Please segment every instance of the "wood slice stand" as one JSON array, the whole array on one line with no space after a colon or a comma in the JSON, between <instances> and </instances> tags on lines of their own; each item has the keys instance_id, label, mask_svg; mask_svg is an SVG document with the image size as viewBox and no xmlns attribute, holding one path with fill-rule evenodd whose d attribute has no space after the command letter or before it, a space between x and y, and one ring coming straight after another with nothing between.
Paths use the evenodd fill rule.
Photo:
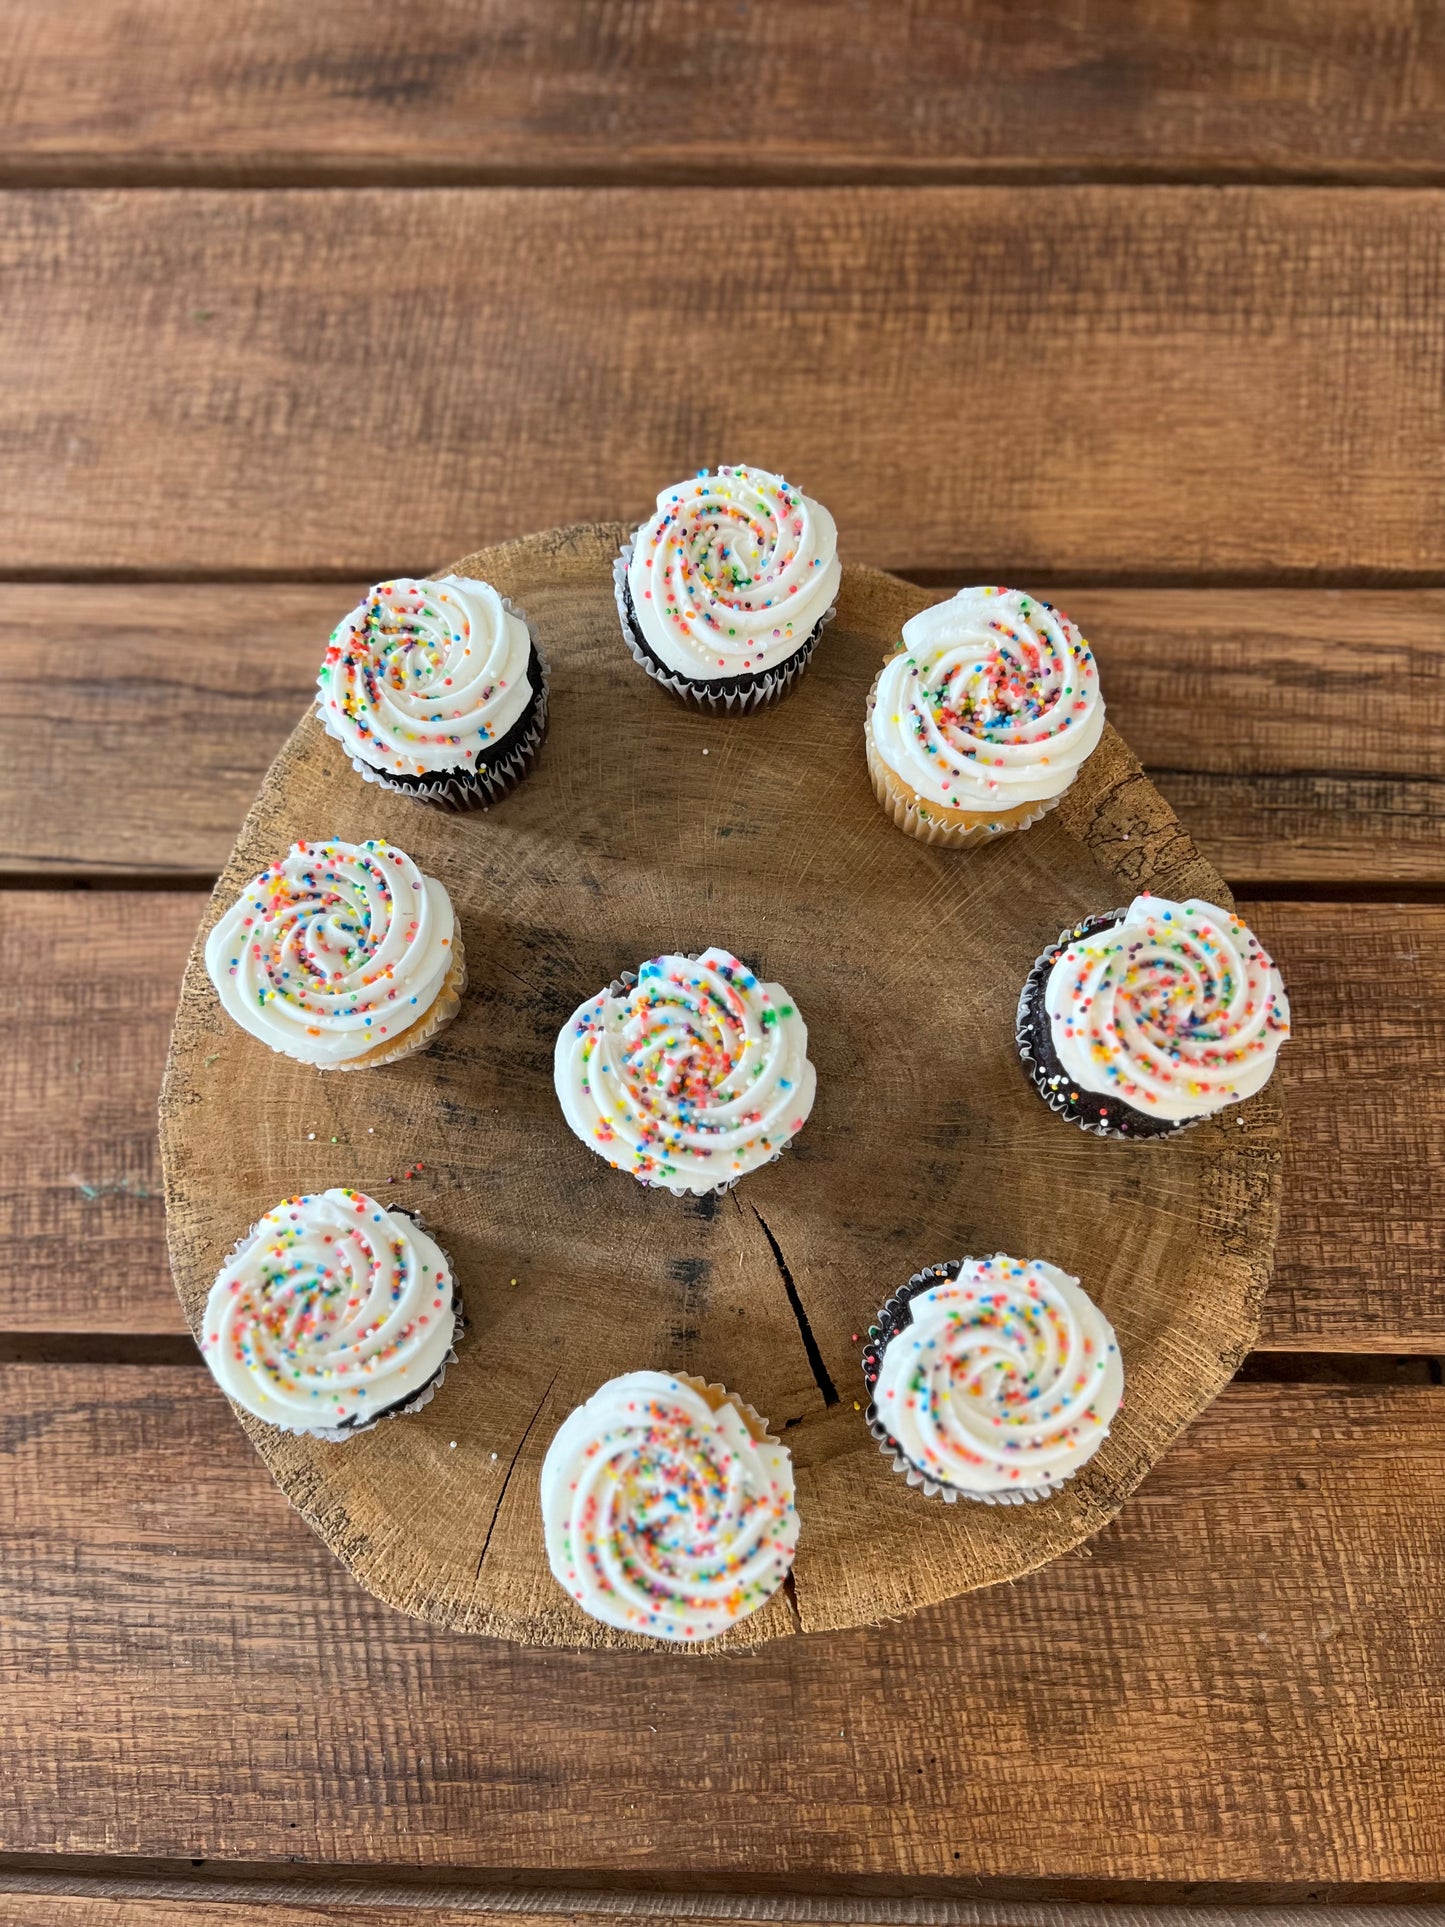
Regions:
<instances>
[{"instance_id":1,"label":"wood slice stand","mask_svg":"<svg viewBox=\"0 0 1445 1927\"><path fill-rule=\"evenodd\" d=\"M396 1608L457 1628L546 1645L650 1645L582 1617L548 1574L537 1505L538 1469L560 1419L609 1375L644 1366L698 1373L736 1389L780 1430L795 1455L802 1537L792 1584L718 1646L869 1623L1030 1572L1102 1528L1182 1428L1227 1382L1253 1340L1276 1235L1282 1119L1274 1090L1168 1143L1097 1141L1051 1115L1027 1084L1012 1041L1015 1001L1030 964L1068 922L1152 891L1229 902L1224 886L1111 729L1060 807L1036 827L974 852L933 851L900 834L873 800L862 753L863 699L904 620L940 595L865 568L845 570L837 617L796 689L775 710L740 718L694 713L650 683L619 639L610 571L624 528L588 525L532 537L467 558L459 571L488 578L534 618L551 665L552 718L538 768L492 811L453 818L363 783L309 713L270 769L218 886L186 973L160 1108L170 1247L178 1290L194 1330L224 1254L282 1196L350 1184L420 1213L455 1262L470 1325L439 1395L420 1413L334 1445L241 1421L281 1489L362 1583ZM1126 1362L1127 1399L1104 1449L1054 1500L1013 1509L929 1500L893 1473L867 1432L858 1343L880 1304L922 1264L997 1251L1052 1259L1078 1275L1117 1327ZM795 1148L718 1200L682 1201L610 1169L568 1132L552 1090L555 1033L583 998L652 954L724 943L793 992L807 1021L820 1089ZM389 838L447 885L460 917L472 981L460 1017L428 1051L374 1073L322 1074L274 1054L224 1019L200 961L205 929L250 878L296 839Z\"/></svg>"}]
</instances>

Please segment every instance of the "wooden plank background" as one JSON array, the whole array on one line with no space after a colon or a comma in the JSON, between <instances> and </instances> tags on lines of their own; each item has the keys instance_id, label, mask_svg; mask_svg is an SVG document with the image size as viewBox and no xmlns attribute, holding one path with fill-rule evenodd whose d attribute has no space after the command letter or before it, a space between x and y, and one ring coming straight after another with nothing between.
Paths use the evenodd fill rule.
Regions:
<instances>
[{"instance_id":1,"label":"wooden plank background","mask_svg":"<svg viewBox=\"0 0 1445 1927\"><path fill-rule=\"evenodd\" d=\"M899 1895L1445 1896L1440 1620L1445 1058L1445 21L1435 0L1071 0L592 7L554 1L0 0L0 917L0 1726L0 1919L116 1927L257 1916L232 1895L202 1904L166 1880L199 1869L442 1879L860 1893L861 1919ZM1013 578L1057 594L1097 644L1112 716L1283 961L1300 1027L1281 1063L1292 1133L1277 1276L1258 1356L1091 1547L1019 1585L847 1638L802 1639L744 1661L528 1653L399 1620L362 1593L285 1508L187 1347L166 1273L154 1147L154 1092L188 935L260 774L305 701L323 636L366 581L562 520L639 516L658 486L704 461L748 457L786 469L838 512L847 554L936 583ZM153 1867L152 1895L2 1891L21 1860L47 1874ZM279 1918L368 1920L300 1897Z\"/></svg>"}]
</instances>

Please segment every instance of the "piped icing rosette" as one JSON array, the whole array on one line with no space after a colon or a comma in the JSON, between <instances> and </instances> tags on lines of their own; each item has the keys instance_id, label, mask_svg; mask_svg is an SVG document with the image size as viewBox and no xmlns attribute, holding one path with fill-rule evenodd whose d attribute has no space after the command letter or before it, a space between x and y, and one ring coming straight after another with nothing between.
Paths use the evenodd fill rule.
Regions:
<instances>
[{"instance_id":1,"label":"piped icing rosette","mask_svg":"<svg viewBox=\"0 0 1445 1927\"><path fill-rule=\"evenodd\" d=\"M680 1195L727 1189L744 1174L777 1157L805 1122L814 1101L817 1074L807 1056L807 1029L784 987L765 982L726 949L713 946L699 956L665 955L654 958L581 1005L558 1035L554 1066L555 1086L566 1121L581 1140L616 1168Z\"/></svg>"},{"instance_id":2,"label":"piped icing rosette","mask_svg":"<svg viewBox=\"0 0 1445 1927\"><path fill-rule=\"evenodd\" d=\"M360 774L389 788L456 808L496 799L522 774L540 742L547 718L545 670L526 617L486 582L450 575L435 579L399 578L376 585L333 633L318 679L318 712L325 729L341 743Z\"/></svg>"},{"instance_id":3,"label":"piped icing rosette","mask_svg":"<svg viewBox=\"0 0 1445 1927\"><path fill-rule=\"evenodd\" d=\"M409 856L380 839L357 845L333 840L299 843L253 881L213 928L206 943L205 964L223 1007L238 1024L275 1050L322 1069L365 1069L393 1061L424 1045L457 1012L466 977L460 937L447 891L437 880L423 875Z\"/></svg>"},{"instance_id":4,"label":"piped icing rosette","mask_svg":"<svg viewBox=\"0 0 1445 1927\"><path fill-rule=\"evenodd\" d=\"M433 1395L451 1358L461 1305L446 1256L415 1221L356 1190L337 1189L283 1201L261 1219L226 1260L210 1292L200 1338L202 1354L222 1389L249 1413L285 1431L339 1438L368 1427L384 1416L416 1409Z\"/></svg>"},{"instance_id":5,"label":"piped icing rosette","mask_svg":"<svg viewBox=\"0 0 1445 1927\"><path fill-rule=\"evenodd\" d=\"M1067 616L1039 598L1006 588L973 587L921 612L904 626L898 651L884 665L869 696L865 736L870 771L879 800L896 823L922 840L959 846L1032 823L1058 802L1102 737L1104 708L1093 651Z\"/></svg>"},{"instance_id":6,"label":"piped icing rosette","mask_svg":"<svg viewBox=\"0 0 1445 1927\"><path fill-rule=\"evenodd\" d=\"M778 695L804 665L823 623L830 617L841 577L834 520L823 506L768 471L738 465L701 473L659 495L657 510L624 550L615 575L625 637L642 667L677 694L747 707Z\"/></svg>"},{"instance_id":7,"label":"piped icing rosette","mask_svg":"<svg viewBox=\"0 0 1445 1927\"><path fill-rule=\"evenodd\" d=\"M952 1502L959 1496L987 1503L1014 1504L1048 1497L1092 1457L1104 1440L1123 1396L1123 1366L1113 1328L1076 1279L1044 1260L1021 1261L1002 1255L955 1261L920 1272L881 1310L863 1354L864 1378L872 1397L867 1418L881 1449L910 1483Z\"/></svg>"},{"instance_id":8,"label":"piped icing rosette","mask_svg":"<svg viewBox=\"0 0 1445 1927\"><path fill-rule=\"evenodd\" d=\"M1037 1087L1051 1106L1086 1129L1110 1136L1166 1135L1257 1093L1268 1081L1290 1026L1289 1001L1279 972L1253 932L1236 915L1198 899L1179 903L1145 894L1127 907L1067 929L1036 963L1019 1000L1018 1045Z\"/></svg>"},{"instance_id":9,"label":"piped icing rosette","mask_svg":"<svg viewBox=\"0 0 1445 1927\"><path fill-rule=\"evenodd\" d=\"M610 1380L566 1419L549 1446L540 1481L546 1551L554 1577L586 1614L608 1626L672 1641L690 1642L713 1638L763 1605L782 1583L793 1563L799 1528L790 1455L752 1412L719 1388L653 1371L638 1371Z\"/></svg>"}]
</instances>

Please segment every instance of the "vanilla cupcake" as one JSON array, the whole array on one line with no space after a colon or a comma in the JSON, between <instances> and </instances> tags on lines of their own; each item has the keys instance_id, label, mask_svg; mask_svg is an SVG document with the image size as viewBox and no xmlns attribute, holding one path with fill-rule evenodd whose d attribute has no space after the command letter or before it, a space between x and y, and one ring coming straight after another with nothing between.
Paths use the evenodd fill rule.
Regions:
<instances>
[{"instance_id":1,"label":"vanilla cupcake","mask_svg":"<svg viewBox=\"0 0 1445 1927\"><path fill-rule=\"evenodd\" d=\"M1180 903L1144 894L1126 908L1090 918L1068 929L1038 957L1020 996L1016 1024L1017 1047L1034 1085L1051 1109L1093 1134L1118 1138L1167 1137L1258 1092L1272 1076L1279 1049L1289 1035L1290 1007L1280 974L1254 933L1236 915L1197 899Z\"/></svg>"},{"instance_id":2,"label":"vanilla cupcake","mask_svg":"<svg viewBox=\"0 0 1445 1927\"><path fill-rule=\"evenodd\" d=\"M801 673L834 606L841 577L834 520L823 506L768 471L739 465L702 472L659 495L657 510L624 547L613 572L624 638L636 661L659 684L689 701L708 706L746 710L778 698Z\"/></svg>"},{"instance_id":3,"label":"vanilla cupcake","mask_svg":"<svg viewBox=\"0 0 1445 1927\"><path fill-rule=\"evenodd\" d=\"M1111 1325L1075 1278L1044 1260L1021 1261L999 1254L989 1258L954 1261L919 1272L882 1308L862 1354L870 1428L895 1470L929 1496L1010 1505L1048 1498L1092 1457L1106 1437L1122 1398L1124 1378L1118 1343Z\"/></svg>"},{"instance_id":4,"label":"vanilla cupcake","mask_svg":"<svg viewBox=\"0 0 1445 1927\"><path fill-rule=\"evenodd\" d=\"M495 802L521 778L534 759L546 729L547 675L532 628L524 614L484 581L450 575L433 580L402 578L376 585L333 633L318 679L317 714L365 780L429 804L465 810Z\"/></svg>"},{"instance_id":5,"label":"vanilla cupcake","mask_svg":"<svg viewBox=\"0 0 1445 1927\"><path fill-rule=\"evenodd\" d=\"M390 1064L424 1047L457 1013L466 981L465 956L449 896L441 883L421 873L408 855L379 839L358 845L332 840L299 843L252 881L212 929L205 946L205 965L224 1009L239 1025L272 1049L320 1069L356 1070Z\"/></svg>"},{"instance_id":6,"label":"vanilla cupcake","mask_svg":"<svg viewBox=\"0 0 1445 1927\"><path fill-rule=\"evenodd\" d=\"M565 1420L548 1449L541 1476L541 1505L547 1556L556 1581L589 1617L620 1630L686 1643L713 1638L762 1606L781 1586L793 1564L799 1529L790 1454L752 1409L720 1387L688 1377L639 1370L609 1381Z\"/></svg>"},{"instance_id":7,"label":"vanilla cupcake","mask_svg":"<svg viewBox=\"0 0 1445 1927\"><path fill-rule=\"evenodd\" d=\"M1056 806L1101 738L1105 711L1093 652L1067 616L1039 598L1005 588L975 587L923 611L905 624L897 651L883 666L870 692L864 725L868 770L880 805L899 827L924 842L960 849L1030 825Z\"/></svg>"},{"instance_id":8,"label":"vanilla cupcake","mask_svg":"<svg viewBox=\"0 0 1445 1927\"><path fill-rule=\"evenodd\" d=\"M223 1391L242 1409L283 1431L339 1440L427 1404L439 1388L463 1322L461 1304L446 1255L409 1215L385 1207L358 1190L337 1189L284 1200L260 1220L227 1258L209 1295L199 1342L206 1362Z\"/></svg>"},{"instance_id":9,"label":"vanilla cupcake","mask_svg":"<svg viewBox=\"0 0 1445 1927\"><path fill-rule=\"evenodd\" d=\"M699 956L665 955L650 960L580 1006L557 1037L553 1082L570 1129L593 1151L643 1183L684 1195L725 1191L749 1172L777 1158L807 1120L815 1097L816 1073L807 1056L807 1026L784 987L761 979L726 949L713 946Z\"/></svg>"}]
</instances>

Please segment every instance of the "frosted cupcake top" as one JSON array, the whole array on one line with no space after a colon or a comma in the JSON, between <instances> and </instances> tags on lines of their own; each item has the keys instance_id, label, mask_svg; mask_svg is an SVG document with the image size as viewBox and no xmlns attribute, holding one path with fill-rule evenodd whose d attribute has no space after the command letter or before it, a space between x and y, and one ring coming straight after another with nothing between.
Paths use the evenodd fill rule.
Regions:
<instances>
[{"instance_id":1,"label":"frosted cupcake top","mask_svg":"<svg viewBox=\"0 0 1445 1927\"><path fill-rule=\"evenodd\" d=\"M1065 791L1103 734L1104 708L1093 652L1068 617L1037 597L1005 588L975 586L921 612L904 625L901 645L879 675L871 716L872 741L883 762L926 802L967 812L990 813L1053 799Z\"/></svg>"},{"instance_id":2,"label":"frosted cupcake top","mask_svg":"<svg viewBox=\"0 0 1445 1927\"><path fill-rule=\"evenodd\" d=\"M1072 942L1053 963L1044 991L1053 1048L1066 1075L1084 1089L1110 1096L1148 1115L1174 1121L1198 1119L1258 1092L1271 1077L1279 1049L1289 1035L1290 1009L1281 976L1258 939L1239 917L1201 900L1175 902L1146 894L1135 899L1117 924Z\"/></svg>"},{"instance_id":3,"label":"frosted cupcake top","mask_svg":"<svg viewBox=\"0 0 1445 1927\"><path fill-rule=\"evenodd\" d=\"M684 1643L714 1637L761 1606L780 1586L792 1565L799 1530L790 1453L777 1440L758 1440L731 1401L713 1410L707 1398L688 1382L647 1370L613 1378L564 1421L547 1453L541 1477L541 1500L547 1556L555 1578L589 1616L611 1627Z\"/></svg>"},{"instance_id":4,"label":"frosted cupcake top","mask_svg":"<svg viewBox=\"0 0 1445 1927\"><path fill-rule=\"evenodd\" d=\"M711 681L768 671L789 658L806 640L836 598L841 575L833 519L824 507L768 471L739 465L706 471L661 493L655 515L636 532L626 575L636 621L649 648L668 669L691 680Z\"/></svg>"},{"instance_id":5,"label":"frosted cupcake top","mask_svg":"<svg viewBox=\"0 0 1445 1927\"><path fill-rule=\"evenodd\" d=\"M1124 1368L1111 1324L1073 1277L1044 1260L1020 1261L1000 1254L944 1268L941 1282L909 1299L910 1323L889 1339L881 1357L872 1413L911 1465L929 1481L975 1496L1046 1490L1061 1484L1097 1451L1122 1400Z\"/></svg>"},{"instance_id":6,"label":"frosted cupcake top","mask_svg":"<svg viewBox=\"0 0 1445 1927\"><path fill-rule=\"evenodd\" d=\"M531 639L525 621L506 607L500 594L486 582L450 575L437 579L400 578L376 585L333 632L318 679L318 712L327 731L341 742L350 756L386 775L411 777L474 769L521 718L533 693L529 670Z\"/></svg>"},{"instance_id":7,"label":"frosted cupcake top","mask_svg":"<svg viewBox=\"0 0 1445 1927\"><path fill-rule=\"evenodd\" d=\"M287 1432L323 1432L352 1429L418 1397L447 1361L455 1332L454 1286L446 1259L434 1242L409 1217L388 1210L360 1191L337 1189L283 1201L264 1216L225 1262L209 1294L200 1341L204 1358L224 1391L247 1411Z\"/></svg>"},{"instance_id":8,"label":"frosted cupcake top","mask_svg":"<svg viewBox=\"0 0 1445 1927\"><path fill-rule=\"evenodd\" d=\"M204 949L207 969L225 1011L269 1047L318 1067L344 1065L412 1026L435 1001L455 960L455 921L448 893L437 880L423 876L409 856L381 840L357 845L335 840L299 843L255 879L212 929Z\"/></svg>"},{"instance_id":9,"label":"frosted cupcake top","mask_svg":"<svg viewBox=\"0 0 1445 1927\"><path fill-rule=\"evenodd\" d=\"M697 1194L723 1187L775 1157L805 1122L814 1101L817 1074L807 1056L807 1029L784 987L763 981L726 949L712 946L697 958L664 954L640 966L635 983L624 980L582 1004L558 1035L554 1064L554 1084L567 1122L579 1138L610 1163L648 1184Z\"/></svg>"}]
</instances>

